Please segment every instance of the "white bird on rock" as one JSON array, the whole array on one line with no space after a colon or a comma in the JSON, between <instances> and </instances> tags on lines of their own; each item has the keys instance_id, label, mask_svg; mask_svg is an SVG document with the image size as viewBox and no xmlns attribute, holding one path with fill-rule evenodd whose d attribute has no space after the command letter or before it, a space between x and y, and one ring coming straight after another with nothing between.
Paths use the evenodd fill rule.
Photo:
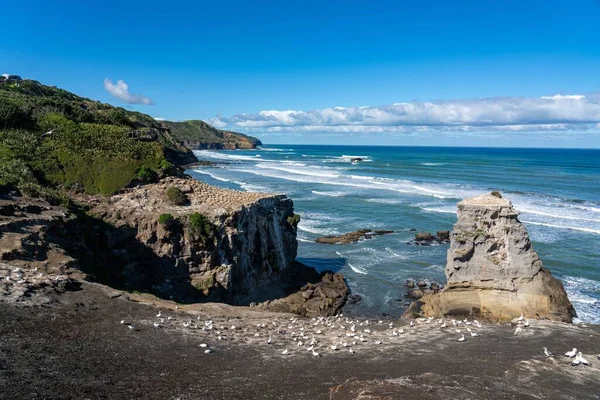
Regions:
<instances>
[{"instance_id":1,"label":"white bird on rock","mask_svg":"<svg viewBox=\"0 0 600 400\"><path fill-rule=\"evenodd\" d=\"M520 322L524 320L524 316L522 312L520 316L521 317L518 317L517 321Z\"/></svg>"},{"instance_id":2,"label":"white bird on rock","mask_svg":"<svg viewBox=\"0 0 600 400\"><path fill-rule=\"evenodd\" d=\"M477 332L470 332L470 334L472 337L476 337L479 336Z\"/></svg>"},{"instance_id":3,"label":"white bird on rock","mask_svg":"<svg viewBox=\"0 0 600 400\"><path fill-rule=\"evenodd\" d=\"M155 328L160 328L161 326L158 322L154 322L153 325Z\"/></svg>"},{"instance_id":4,"label":"white bird on rock","mask_svg":"<svg viewBox=\"0 0 600 400\"><path fill-rule=\"evenodd\" d=\"M282 351L282 353L283 355L287 355L288 354L288 350L286 347L286 349Z\"/></svg>"},{"instance_id":5,"label":"white bird on rock","mask_svg":"<svg viewBox=\"0 0 600 400\"><path fill-rule=\"evenodd\" d=\"M576 356L578 353L576 348L572 348L574 349L571 351L566 352L564 355L566 357L572 358Z\"/></svg>"},{"instance_id":6,"label":"white bird on rock","mask_svg":"<svg viewBox=\"0 0 600 400\"><path fill-rule=\"evenodd\" d=\"M554 354L551 352L545 347L543 347L544 353L546 357L554 357Z\"/></svg>"},{"instance_id":7,"label":"white bird on rock","mask_svg":"<svg viewBox=\"0 0 600 400\"><path fill-rule=\"evenodd\" d=\"M458 339L458 342L465 342L466 340L465 335L464 337L464 333L461 337L461 338Z\"/></svg>"}]
</instances>

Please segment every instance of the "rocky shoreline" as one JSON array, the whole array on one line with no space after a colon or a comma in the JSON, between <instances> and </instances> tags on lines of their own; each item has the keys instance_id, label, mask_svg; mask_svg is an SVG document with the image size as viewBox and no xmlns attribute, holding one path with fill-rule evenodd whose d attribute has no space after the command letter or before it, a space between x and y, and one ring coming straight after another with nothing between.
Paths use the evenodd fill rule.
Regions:
<instances>
[{"instance_id":1,"label":"rocky shoreline","mask_svg":"<svg viewBox=\"0 0 600 400\"><path fill-rule=\"evenodd\" d=\"M412 289L424 292L401 320L388 316L372 319L343 316L344 303L355 301L340 273L320 273L295 261L296 249L295 231L298 220L291 200L279 195L227 191L188 179L168 178L156 184L135 187L108 198L80 197L89 210L86 218L40 201L11 197L0 200L0 362L0 399L47 398L251 399L255 398L406 399L466 399L599 398L600 326L567 324L565 318L525 306L523 320L517 329L509 323L519 312L497 312L489 305L473 305L471 294L487 290L480 281L497 291L499 282L482 279L480 252L501 262L492 263L500 272L514 267L514 275L522 278L513 291L518 294L536 276L546 274L507 202L487 198L459 204L459 222L452 233L447 268L448 284L414 281ZM576 346L590 360L590 365L571 366L571 359L560 355ZM472 245L471 257L455 257L455 253ZM546 358L541 347L551 348L558 356ZM531 279L524 270L538 268ZM475 229L479 234L470 237L464 233ZM477 214L477 226L469 219ZM458 289L459 303L452 298ZM550 298L561 301L554 291Z\"/></svg>"}]
</instances>

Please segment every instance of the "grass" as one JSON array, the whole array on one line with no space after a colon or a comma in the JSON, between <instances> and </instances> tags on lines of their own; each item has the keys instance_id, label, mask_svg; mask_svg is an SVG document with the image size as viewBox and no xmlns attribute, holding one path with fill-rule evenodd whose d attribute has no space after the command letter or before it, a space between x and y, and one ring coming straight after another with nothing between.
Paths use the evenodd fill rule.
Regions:
<instances>
[{"instance_id":1,"label":"grass","mask_svg":"<svg viewBox=\"0 0 600 400\"><path fill-rule=\"evenodd\" d=\"M0 166L17 161L22 164L19 169L28 173L4 170L0 178L0 185L7 189L29 188L29 192L34 192L35 184L54 191L80 184L87 194L112 194L126 186L136 178L146 183L156 181L158 171L171 170L173 164L192 162L195 158L191 152L180 145L169 135L160 130L160 125L150 116L77 96L59 88L47 86L27 79L16 86L0 85ZM151 128L160 133L157 141L139 141L130 139L127 134L131 129ZM43 136L44 132L53 132Z\"/></svg>"}]
</instances>

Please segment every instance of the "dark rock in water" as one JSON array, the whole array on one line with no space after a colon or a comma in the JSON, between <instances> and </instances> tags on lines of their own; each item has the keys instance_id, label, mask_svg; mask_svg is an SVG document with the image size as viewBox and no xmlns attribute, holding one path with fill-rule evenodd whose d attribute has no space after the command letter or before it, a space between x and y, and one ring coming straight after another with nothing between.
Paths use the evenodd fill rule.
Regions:
<instances>
[{"instance_id":1,"label":"dark rock in water","mask_svg":"<svg viewBox=\"0 0 600 400\"><path fill-rule=\"evenodd\" d=\"M348 296L347 303L351 304L355 304L361 301L361 296L357 294L351 294Z\"/></svg>"},{"instance_id":2,"label":"dark rock in water","mask_svg":"<svg viewBox=\"0 0 600 400\"><path fill-rule=\"evenodd\" d=\"M423 281L419 281L417 284L418 287L421 288L425 288L429 286L427 282Z\"/></svg>"},{"instance_id":3,"label":"dark rock in water","mask_svg":"<svg viewBox=\"0 0 600 400\"><path fill-rule=\"evenodd\" d=\"M283 298L272 300L267 303L263 303L259 305L262 309L278 312L289 312L298 314L304 316L311 317L319 315L328 316L336 315L346 302L348 298L348 288L341 274L324 271L320 277L311 275L310 280L315 283L308 283L302 287L300 291L291 294ZM301 272L313 274L314 269L302 265Z\"/></svg>"},{"instance_id":4,"label":"dark rock in water","mask_svg":"<svg viewBox=\"0 0 600 400\"><path fill-rule=\"evenodd\" d=\"M412 228L408 230L411 232L416 232L417 230L418 229Z\"/></svg>"},{"instance_id":5,"label":"dark rock in water","mask_svg":"<svg viewBox=\"0 0 600 400\"><path fill-rule=\"evenodd\" d=\"M450 233L448 230L445 230L441 231L437 231L437 240L443 243L448 243L450 240Z\"/></svg>"},{"instance_id":6,"label":"dark rock in water","mask_svg":"<svg viewBox=\"0 0 600 400\"><path fill-rule=\"evenodd\" d=\"M359 162L363 161L363 158L357 157L353 157L355 158L351 158L351 162L353 163L355 162Z\"/></svg>"},{"instance_id":7,"label":"dark rock in water","mask_svg":"<svg viewBox=\"0 0 600 400\"><path fill-rule=\"evenodd\" d=\"M441 231L437 231L436 236L429 232L419 232L415 234L415 238L406 244L411 244L424 246L428 246L433 244L446 243L450 243L450 232L446 230Z\"/></svg>"},{"instance_id":8,"label":"dark rock in water","mask_svg":"<svg viewBox=\"0 0 600 400\"><path fill-rule=\"evenodd\" d=\"M395 231L387 230L378 230L374 231L367 229L361 229L356 231L337 236L327 236L316 239L316 243L325 244L342 244L355 243L362 239L370 239L375 236L383 235L392 233Z\"/></svg>"},{"instance_id":9,"label":"dark rock in water","mask_svg":"<svg viewBox=\"0 0 600 400\"><path fill-rule=\"evenodd\" d=\"M420 232L415 235L415 241L422 242L430 242L434 240L435 240L435 238L431 233L427 232Z\"/></svg>"},{"instance_id":10,"label":"dark rock in water","mask_svg":"<svg viewBox=\"0 0 600 400\"><path fill-rule=\"evenodd\" d=\"M440 286L437 282L432 282L430 286L431 289L436 292L440 290L441 287Z\"/></svg>"},{"instance_id":11,"label":"dark rock in water","mask_svg":"<svg viewBox=\"0 0 600 400\"><path fill-rule=\"evenodd\" d=\"M422 290L418 289L413 289L408 292L407 297L414 299L420 299L422 296L423 298L424 293Z\"/></svg>"},{"instance_id":12,"label":"dark rock in water","mask_svg":"<svg viewBox=\"0 0 600 400\"><path fill-rule=\"evenodd\" d=\"M410 289L416 288L415 287L415 281L411 279L410 279L406 281L406 287Z\"/></svg>"}]
</instances>

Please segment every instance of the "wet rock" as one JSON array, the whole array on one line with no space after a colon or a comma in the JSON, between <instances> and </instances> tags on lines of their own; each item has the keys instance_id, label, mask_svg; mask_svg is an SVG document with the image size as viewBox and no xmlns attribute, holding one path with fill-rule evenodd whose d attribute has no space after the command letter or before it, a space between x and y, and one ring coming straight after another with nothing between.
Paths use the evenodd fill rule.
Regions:
<instances>
[{"instance_id":1,"label":"wet rock","mask_svg":"<svg viewBox=\"0 0 600 400\"><path fill-rule=\"evenodd\" d=\"M316 243L325 244L342 244L355 243L361 240L371 239L375 236L390 234L394 232L390 230L377 230L373 231L368 229L359 229L359 230L341 235L337 236L329 236L321 237L316 239Z\"/></svg>"},{"instance_id":2,"label":"wet rock","mask_svg":"<svg viewBox=\"0 0 600 400\"><path fill-rule=\"evenodd\" d=\"M419 289L413 289L408 292L407 297L414 299L418 299L422 298L424 294L423 290Z\"/></svg>"},{"instance_id":3,"label":"wet rock","mask_svg":"<svg viewBox=\"0 0 600 400\"><path fill-rule=\"evenodd\" d=\"M440 285L436 282L432 282L430 286L431 290L435 291L436 292L440 290L441 289Z\"/></svg>"},{"instance_id":4,"label":"wet rock","mask_svg":"<svg viewBox=\"0 0 600 400\"><path fill-rule=\"evenodd\" d=\"M442 243L448 243L450 240L450 232L446 230L441 230L443 231L437 231L437 240Z\"/></svg>"},{"instance_id":5,"label":"wet rock","mask_svg":"<svg viewBox=\"0 0 600 400\"><path fill-rule=\"evenodd\" d=\"M411 289L415 288L416 284L414 280L413 280L410 279L406 281L406 287L410 289Z\"/></svg>"},{"instance_id":6,"label":"wet rock","mask_svg":"<svg viewBox=\"0 0 600 400\"><path fill-rule=\"evenodd\" d=\"M417 285L420 288L425 288L429 286L427 282L422 280L418 282Z\"/></svg>"},{"instance_id":7,"label":"wet rock","mask_svg":"<svg viewBox=\"0 0 600 400\"><path fill-rule=\"evenodd\" d=\"M359 295L357 294L351 294L348 296L347 303L350 304L355 304L361 301L362 299L363 298Z\"/></svg>"},{"instance_id":8,"label":"wet rock","mask_svg":"<svg viewBox=\"0 0 600 400\"><path fill-rule=\"evenodd\" d=\"M415 241L420 242L430 242L435 240L435 237L429 232L420 232L416 234L415 235Z\"/></svg>"}]
</instances>

